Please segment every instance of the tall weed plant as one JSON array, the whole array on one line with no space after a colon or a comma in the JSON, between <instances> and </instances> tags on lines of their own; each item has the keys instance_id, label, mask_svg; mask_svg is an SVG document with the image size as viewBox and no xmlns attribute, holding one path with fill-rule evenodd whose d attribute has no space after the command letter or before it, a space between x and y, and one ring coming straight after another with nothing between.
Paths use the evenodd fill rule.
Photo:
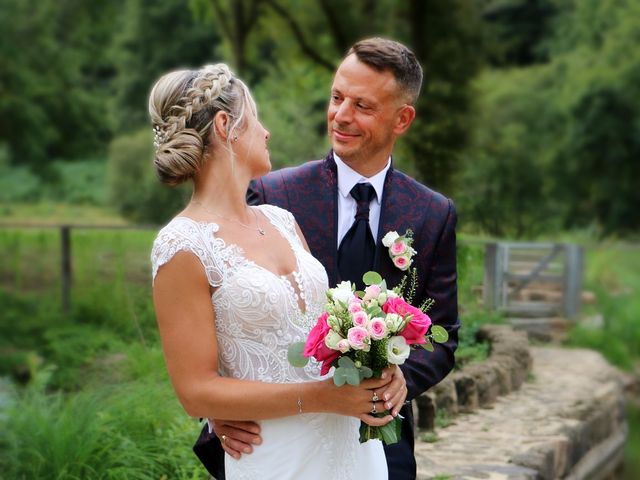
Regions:
<instances>
[{"instance_id":1,"label":"tall weed plant","mask_svg":"<svg viewBox=\"0 0 640 480\"><path fill-rule=\"evenodd\" d=\"M168 383L159 384L140 381L114 387L89 389L73 394L47 393L34 385L21 392L11 392L11 404L0 420L2 452L0 456L0 468L4 478L66 479L125 479L156 480L161 478L192 479L207 478L188 446L193 442L198 430L197 422L185 416Z\"/></svg>"}]
</instances>

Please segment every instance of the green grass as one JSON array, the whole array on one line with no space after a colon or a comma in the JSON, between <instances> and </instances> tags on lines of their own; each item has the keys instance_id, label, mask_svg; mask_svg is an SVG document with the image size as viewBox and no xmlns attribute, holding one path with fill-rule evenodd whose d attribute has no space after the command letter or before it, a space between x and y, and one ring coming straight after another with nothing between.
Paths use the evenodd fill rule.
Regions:
<instances>
[{"instance_id":1,"label":"green grass","mask_svg":"<svg viewBox=\"0 0 640 480\"><path fill-rule=\"evenodd\" d=\"M74 204L53 201L32 203L26 202L0 202L0 226L9 224L34 225L80 224L85 225L128 225L127 221L114 211L104 207L90 205Z\"/></svg>"},{"instance_id":2,"label":"green grass","mask_svg":"<svg viewBox=\"0 0 640 480\"><path fill-rule=\"evenodd\" d=\"M459 340L458 347L455 353L456 361L455 369L460 369L470 363L482 361L488 357L490 348L488 342L478 342L476 336L479 329L482 325L500 323L504 322L501 315L484 309L481 300L480 288L483 282L484 268L484 244L473 241L465 244L464 239L458 243L457 260L458 284L458 299L459 313L462 325L459 331Z\"/></svg>"},{"instance_id":3,"label":"green grass","mask_svg":"<svg viewBox=\"0 0 640 480\"><path fill-rule=\"evenodd\" d=\"M586 306L585 315L600 313L604 320L604 327L600 329L579 325L569 332L568 345L592 348L598 350L612 363L626 370L630 370L640 363L640 248L610 246L589 249L586 256L585 288L594 292L596 299L595 304Z\"/></svg>"},{"instance_id":4,"label":"green grass","mask_svg":"<svg viewBox=\"0 0 640 480\"><path fill-rule=\"evenodd\" d=\"M638 480L640 473L640 457L637 452L640 452L640 403L629 403L627 406L627 417L630 427L629 433L625 447L625 462L624 471L621 480Z\"/></svg>"},{"instance_id":5,"label":"green grass","mask_svg":"<svg viewBox=\"0 0 640 480\"><path fill-rule=\"evenodd\" d=\"M192 443L198 424L184 415L168 382L152 383L139 380L111 387L86 388L82 391L66 394L60 392L46 393L33 385L19 392L12 392L8 410L0 422L2 428L0 466L4 478L73 479L155 479L164 478L189 479L203 479L207 477L187 446Z\"/></svg>"}]
</instances>

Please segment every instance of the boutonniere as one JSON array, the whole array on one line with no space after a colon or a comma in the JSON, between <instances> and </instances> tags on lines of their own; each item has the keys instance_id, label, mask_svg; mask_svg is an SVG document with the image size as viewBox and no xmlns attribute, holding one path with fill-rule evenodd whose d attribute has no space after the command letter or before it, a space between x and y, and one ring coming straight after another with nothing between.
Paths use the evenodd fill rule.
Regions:
<instances>
[{"instance_id":1,"label":"boutonniere","mask_svg":"<svg viewBox=\"0 0 640 480\"><path fill-rule=\"evenodd\" d=\"M407 229L404 235L400 235L395 231L388 232L382 239L382 244L388 248L389 255L395 266L400 270L405 271L409 269L412 263L412 259L416 252L412 247L413 239L413 233L411 229Z\"/></svg>"}]
</instances>

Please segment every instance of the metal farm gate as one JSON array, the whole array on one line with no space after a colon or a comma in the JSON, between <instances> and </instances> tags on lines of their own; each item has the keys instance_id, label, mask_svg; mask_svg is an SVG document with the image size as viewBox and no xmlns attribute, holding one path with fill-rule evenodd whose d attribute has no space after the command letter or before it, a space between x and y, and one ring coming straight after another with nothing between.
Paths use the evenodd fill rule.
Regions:
<instances>
[{"instance_id":1,"label":"metal farm gate","mask_svg":"<svg viewBox=\"0 0 640 480\"><path fill-rule=\"evenodd\" d=\"M547 243L521 243L499 242L486 244L485 261L485 272L483 298L485 306L505 313L509 317L514 318L558 317L571 318L577 315L580 308L583 262L583 247L571 244Z\"/></svg>"}]
</instances>

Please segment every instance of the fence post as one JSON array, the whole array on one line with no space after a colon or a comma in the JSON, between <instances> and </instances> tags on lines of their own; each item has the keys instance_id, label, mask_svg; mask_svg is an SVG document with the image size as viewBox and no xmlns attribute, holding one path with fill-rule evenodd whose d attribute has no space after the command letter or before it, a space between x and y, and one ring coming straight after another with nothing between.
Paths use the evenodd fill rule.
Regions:
<instances>
[{"instance_id":1,"label":"fence post","mask_svg":"<svg viewBox=\"0 0 640 480\"><path fill-rule=\"evenodd\" d=\"M72 268L71 247L71 227L68 225L63 225L60 227L61 241L61 271L62 305L62 309L65 315L69 314L71 305Z\"/></svg>"},{"instance_id":2,"label":"fence post","mask_svg":"<svg viewBox=\"0 0 640 480\"><path fill-rule=\"evenodd\" d=\"M573 244L565 244L566 260L564 278L564 312L567 318L573 318L579 313L581 305L582 275L583 275L583 247Z\"/></svg>"},{"instance_id":3,"label":"fence post","mask_svg":"<svg viewBox=\"0 0 640 480\"><path fill-rule=\"evenodd\" d=\"M500 271L499 273L498 248L498 243L487 243L485 247L485 271L484 276L483 303L485 308L496 309L499 303L500 288L499 285L502 281Z\"/></svg>"}]
</instances>

